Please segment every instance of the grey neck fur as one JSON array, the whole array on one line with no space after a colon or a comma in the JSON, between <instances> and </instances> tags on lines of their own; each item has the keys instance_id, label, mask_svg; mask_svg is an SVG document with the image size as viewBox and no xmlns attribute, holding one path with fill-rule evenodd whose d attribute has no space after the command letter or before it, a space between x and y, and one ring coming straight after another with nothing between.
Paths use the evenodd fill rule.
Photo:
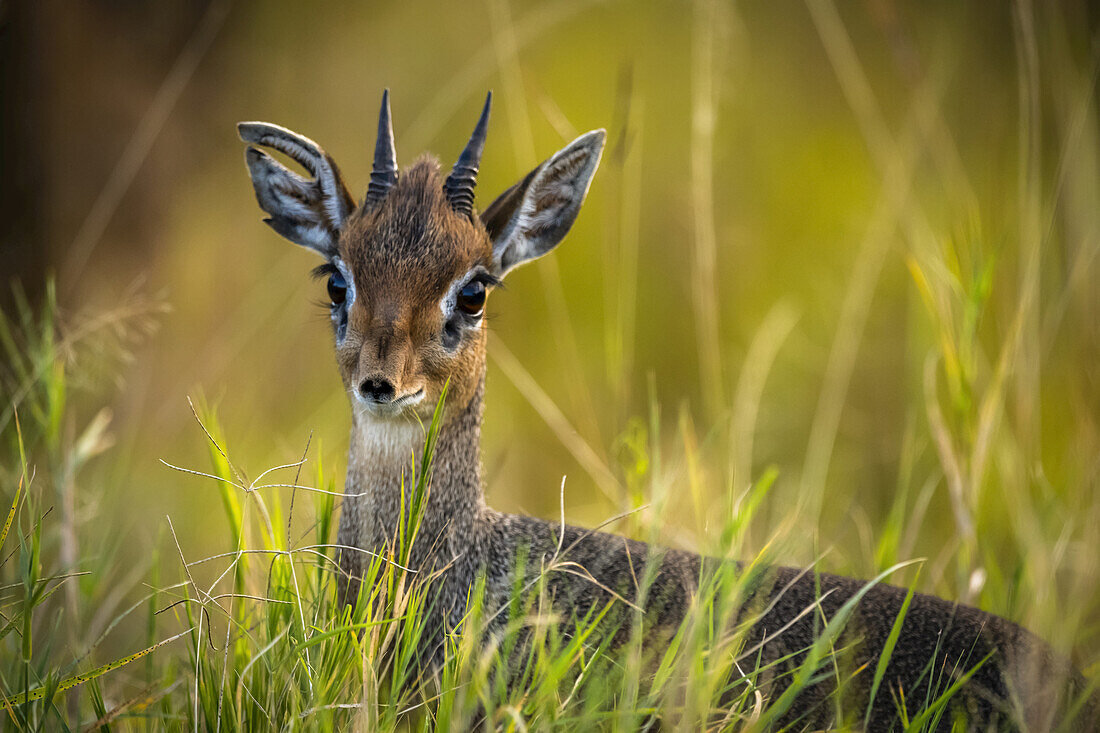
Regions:
<instances>
[{"instance_id":1,"label":"grey neck fur","mask_svg":"<svg viewBox=\"0 0 1100 733\"><path fill-rule=\"evenodd\" d=\"M338 543L342 546L377 552L391 546L400 520L403 490L405 507L414 489L410 470L414 461L419 475L427 428L414 421L405 422L376 420L354 409L344 502L341 516ZM475 539L486 512L480 476L480 426L482 421L485 365L482 360L478 385L469 403L456 412L445 414L433 455L431 488L409 562L412 569L429 571L440 564L449 563L480 545ZM364 557L363 552L343 551L340 563L343 570L354 576L360 575Z\"/></svg>"}]
</instances>

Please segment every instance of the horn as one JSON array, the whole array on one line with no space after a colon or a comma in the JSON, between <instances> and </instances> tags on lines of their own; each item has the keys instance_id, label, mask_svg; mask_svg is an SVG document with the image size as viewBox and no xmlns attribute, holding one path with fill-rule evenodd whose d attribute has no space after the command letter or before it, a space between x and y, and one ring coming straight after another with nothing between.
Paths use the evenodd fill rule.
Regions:
<instances>
[{"instance_id":1,"label":"horn","mask_svg":"<svg viewBox=\"0 0 1100 733\"><path fill-rule=\"evenodd\" d=\"M488 93L480 118L470 139L443 185L443 189L454 211L461 214L472 215L476 178L485 142L492 97L492 92Z\"/></svg>"},{"instance_id":2,"label":"horn","mask_svg":"<svg viewBox=\"0 0 1100 733\"><path fill-rule=\"evenodd\" d=\"M375 151L374 160L366 197L370 201L379 202L384 199L389 190L397 180L398 173L389 99L389 92L387 88L383 94L379 116L378 130Z\"/></svg>"}]
</instances>

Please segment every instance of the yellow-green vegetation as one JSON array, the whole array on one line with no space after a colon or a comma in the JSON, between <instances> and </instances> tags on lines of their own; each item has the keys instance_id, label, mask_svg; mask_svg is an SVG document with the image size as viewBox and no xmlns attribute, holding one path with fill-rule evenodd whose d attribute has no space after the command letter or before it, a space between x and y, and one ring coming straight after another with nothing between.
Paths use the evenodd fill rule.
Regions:
<instances>
[{"instance_id":1,"label":"yellow-green vegetation","mask_svg":"<svg viewBox=\"0 0 1100 733\"><path fill-rule=\"evenodd\" d=\"M0 692L4 729L465 729L484 716L490 729L638 729L653 719L672 729L764 729L791 701L758 695L759 667L726 629L742 579L719 572L664 655L646 665L637 639L612 652L587 618L564 634L539 598L510 608L510 633L487 645L476 630L488 612L473 597L467 632L451 639L447 665L429 680L414 665L423 599L394 558L376 558L356 611L336 607L334 549L348 417L322 317L309 318L311 258L260 226L233 126L238 119L271 118L317 139L364 188L379 89L392 88L398 151L434 150L447 160L458 150L488 86L498 102L478 188L482 203L580 130L607 126L609 147L578 225L552 256L515 275L492 299L485 444L488 502L501 509L555 517L713 556L797 565L886 581L968 603L1019 622L1047 639L1097 686L1100 670L1100 141L1096 18L1084 3L926 4L633 3L560 0L529 6L491 0L484 6L318 4L306 27L297 9L233 6L213 48L218 63L192 72L202 94L176 103L190 126L169 138L183 149L166 177L142 168L137 181L169 204L125 218L149 222L136 233L105 228L85 270L70 271L66 242L55 253L60 286L31 303L15 292L0 324ZM883 673L829 665L843 618L830 619L801 676ZM934 728L952 689L948 680L920 718L898 724ZM138 265L149 283L121 289ZM856 727L866 711L842 711Z\"/></svg>"}]
</instances>

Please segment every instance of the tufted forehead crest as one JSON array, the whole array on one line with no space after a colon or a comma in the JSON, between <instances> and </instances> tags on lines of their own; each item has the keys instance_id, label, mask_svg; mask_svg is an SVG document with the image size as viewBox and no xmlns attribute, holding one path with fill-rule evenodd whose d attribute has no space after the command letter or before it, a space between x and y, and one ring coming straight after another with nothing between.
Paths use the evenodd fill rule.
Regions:
<instances>
[{"instance_id":1,"label":"tufted forehead crest","mask_svg":"<svg viewBox=\"0 0 1100 733\"><path fill-rule=\"evenodd\" d=\"M443 189L438 160L425 154L403 172L378 206L365 206L350 217L341 236L340 247L342 257L363 281L392 280L404 278L437 280L449 282L458 269L466 269L472 262L486 265L491 262L491 246L484 228L477 219L471 219L455 212Z\"/></svg>"}]
</instances>

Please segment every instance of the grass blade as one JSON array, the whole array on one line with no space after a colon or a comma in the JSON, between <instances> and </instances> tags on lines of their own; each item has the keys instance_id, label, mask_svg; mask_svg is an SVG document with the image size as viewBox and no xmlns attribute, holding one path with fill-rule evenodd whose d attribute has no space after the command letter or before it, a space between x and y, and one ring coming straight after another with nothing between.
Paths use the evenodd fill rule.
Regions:
<instances>
[{"instance_id":1,"label":"grass blade","mask_svg":"<svg viewBox=\"0 0 1100 733\"><path fill-rule=\"evenodd\" d=\"M61 681L53 691L54 695L98 678L105 674L144 657L157 649L190 633L194 629L192 627L133 654L124 657L82 674L73 676ZM43 686L3 699L2 706L9 707L44 698L48 691L49 686Z\"/></svg>"}]
</instances>

